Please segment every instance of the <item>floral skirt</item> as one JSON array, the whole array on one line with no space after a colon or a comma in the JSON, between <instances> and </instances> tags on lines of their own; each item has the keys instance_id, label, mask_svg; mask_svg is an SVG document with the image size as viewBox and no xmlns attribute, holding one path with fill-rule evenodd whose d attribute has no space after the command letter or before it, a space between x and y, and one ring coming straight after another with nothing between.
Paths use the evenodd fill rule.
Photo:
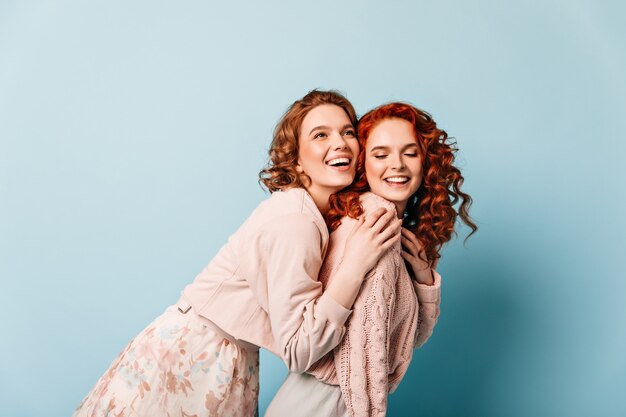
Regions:
<instances>
[{"instance_id":1,"label":"floral skirt","mask_svg":"<svg viewBox=\"0 0 626 417\"><path fill-rule=\"evenodd\" d=\"M259 386L258 372L259 360L258 351L249 350L229 341L214 331L210 322L191 311L186 314L179 312L176 306L171 306L129 343L77 408L73 417L106 417L118 416L131 417L256 416Z\"/></svg>"}]
</instances>

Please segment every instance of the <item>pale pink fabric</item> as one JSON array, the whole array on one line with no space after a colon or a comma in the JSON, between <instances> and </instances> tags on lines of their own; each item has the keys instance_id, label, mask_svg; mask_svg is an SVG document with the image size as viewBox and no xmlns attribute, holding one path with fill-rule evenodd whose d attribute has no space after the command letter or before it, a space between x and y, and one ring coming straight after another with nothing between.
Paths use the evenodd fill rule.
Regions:
<instances>
[{"instance_id":1,"label":"pale pink fabric","mask_svg":"<svg viewBox=\"0 0 626 417\"><path fill-rule=\"evenodd\" d=\"M213 331L207 320L190 311L183 315L175 306L171 306L133 339L119 355L77 408L73 417L170 417L213 416L252 417L256 415L259 387L258 374L259 350L247 350L229 341Z\"/></svg>"},{"instance_id":2,"label":"pale pink fabric","mask_svg":"<svg viewBox=\"0 0 626 417\"><path fill-rule=\"evenodd\" d=\"M398 241L380 260L374 269L368 274L353 307L353 312L347 323L347 333L338 346L311 368L308 372L327 384L339 385L350 416L382 416L386 415L387 395L395 390L406 372L412 357L413 348L423 345L431 335L439 314L441 277L435 272L435 284L431 286L419 284L411 280L401 255L401 245ZM346 239L355 223L354 219L344 218L340 227L331 234L329 251L320 274L320 279L325 285L332 272L341 262ZM381 206L395 212L394 205L371 192L360 196L366 214Z\"/></svg>"},{"instance_id":3,"label":"pale pink fabric","mask_svg":"<svg viewBox=\"0 0 626 417\"><path fill-rule=\"evenodd\" d=\"M182 314L175 308L162 315L131 342L87 396L76 412L76 416L163 416L208 415L251 416L256 410L258 391L258 347L263 347L281 357L292 371L302 372L338 344L345 332L344 324L350 312L323 292L318 275L328 243L327 226L311 197L304 189L296 188L283 192L277 192L260 204L192 283L185 288L179 304L185 304Z\"/></svg>"},{"instance_id":4,"label":"pale pink fabric","mask_svg":"<svg viewBox=\"0 0 626 417\"><path fill-rule=\"evenodd\" d=\"M328 243L328 230L323 218L310 195L300 187L282 192L277 192L259 205L202 272L183 290L183 295L197 313L206 318L235 339L267 349L283 359L290 371L303 372L338 344L345 332L344 324L350 312L328 295L322 293L322 285L317 278Z\"/></svg>"}]
</instances>

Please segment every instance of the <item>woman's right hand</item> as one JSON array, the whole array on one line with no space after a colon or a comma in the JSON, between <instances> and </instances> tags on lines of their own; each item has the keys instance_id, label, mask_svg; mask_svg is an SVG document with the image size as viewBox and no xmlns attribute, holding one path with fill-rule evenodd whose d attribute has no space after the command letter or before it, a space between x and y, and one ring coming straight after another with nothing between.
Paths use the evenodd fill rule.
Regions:
<instances>
[{"instance_id":1,"label":"woman's right hand","mask_svg":"<svg viewBox=\"0 0 626 417\"><path fill-rule=\"evenodd\" d=\"M347 267L348 266L353 270L359 271L358 275L363 275L363 277L373 268L384 253L393 245L401 239L401 230L402 220L397 218L392 211L388 211L384 208L380 208L366 216L361 216L353 228L347 239L342 264Z\"/></svg>"},{"instance_id":2,"label":"woman's right hand","mask_svg":"<svg viewBox=\"0 0 626 417\"><path fill-rule=\"evenodd\" d=\"M401 237L400 229L402 223L400 219L396 219L393 212L388 212L383 207L369 214L366 218L361 217L351 231L346 241L343 258L339 266L329 277L325 291L337 302L347 309L351 309L367 273L374 267L380 258L391 246L399 241Z\"/></svg>"}]
</instances>

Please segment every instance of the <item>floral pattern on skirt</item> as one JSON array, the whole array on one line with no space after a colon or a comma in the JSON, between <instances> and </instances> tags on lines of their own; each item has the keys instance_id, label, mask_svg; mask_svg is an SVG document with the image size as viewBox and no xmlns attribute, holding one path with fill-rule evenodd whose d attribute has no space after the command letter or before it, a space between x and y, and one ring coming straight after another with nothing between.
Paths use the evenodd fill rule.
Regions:
<instances>
[{"instance_id":1,"label":"floral pattern on skirt","mask_svg":"<svg viewBox=\"0 0 626 417\"><path fill-rule=\"evenodd\" d=\"M181 314L175 306L171 306L159 317L132 340L120 354L75 411L74 417L149 417L252 416L256 415L259 387L258 375L259 357L258 351L249 350L231 342L216 333L207 320L190 311L186 314Z\"/></svg>"}]
</instances>

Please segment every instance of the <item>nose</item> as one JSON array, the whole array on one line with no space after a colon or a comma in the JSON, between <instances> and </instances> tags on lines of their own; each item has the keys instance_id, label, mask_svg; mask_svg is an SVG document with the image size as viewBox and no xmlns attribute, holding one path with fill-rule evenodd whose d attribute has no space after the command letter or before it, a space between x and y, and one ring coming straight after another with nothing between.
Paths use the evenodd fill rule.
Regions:
<instances>
[{"instance_id":1,"label":"nose","mask_svg":"<svg viewBox=\"0 0 626 417\"><path fill-rule=\"evenodd\" d=\"M402 170L406 168L406 166L403 158L402 155L398 154L391 154L390 157L391 168L397 170Z\"/></svg>"},{"instance_id":2,"label":"nose","mask_svg":"<svg viewBox=\"0 0 626 417\"><path fill-rule=\"evenodd\" d=\"M347 149L348 147L346 139L345 139L341 133L337 132L336 132L332 134L332 138L333 140L331 144L333 150L338 150Z\"/></svg>"}]
</instances>

